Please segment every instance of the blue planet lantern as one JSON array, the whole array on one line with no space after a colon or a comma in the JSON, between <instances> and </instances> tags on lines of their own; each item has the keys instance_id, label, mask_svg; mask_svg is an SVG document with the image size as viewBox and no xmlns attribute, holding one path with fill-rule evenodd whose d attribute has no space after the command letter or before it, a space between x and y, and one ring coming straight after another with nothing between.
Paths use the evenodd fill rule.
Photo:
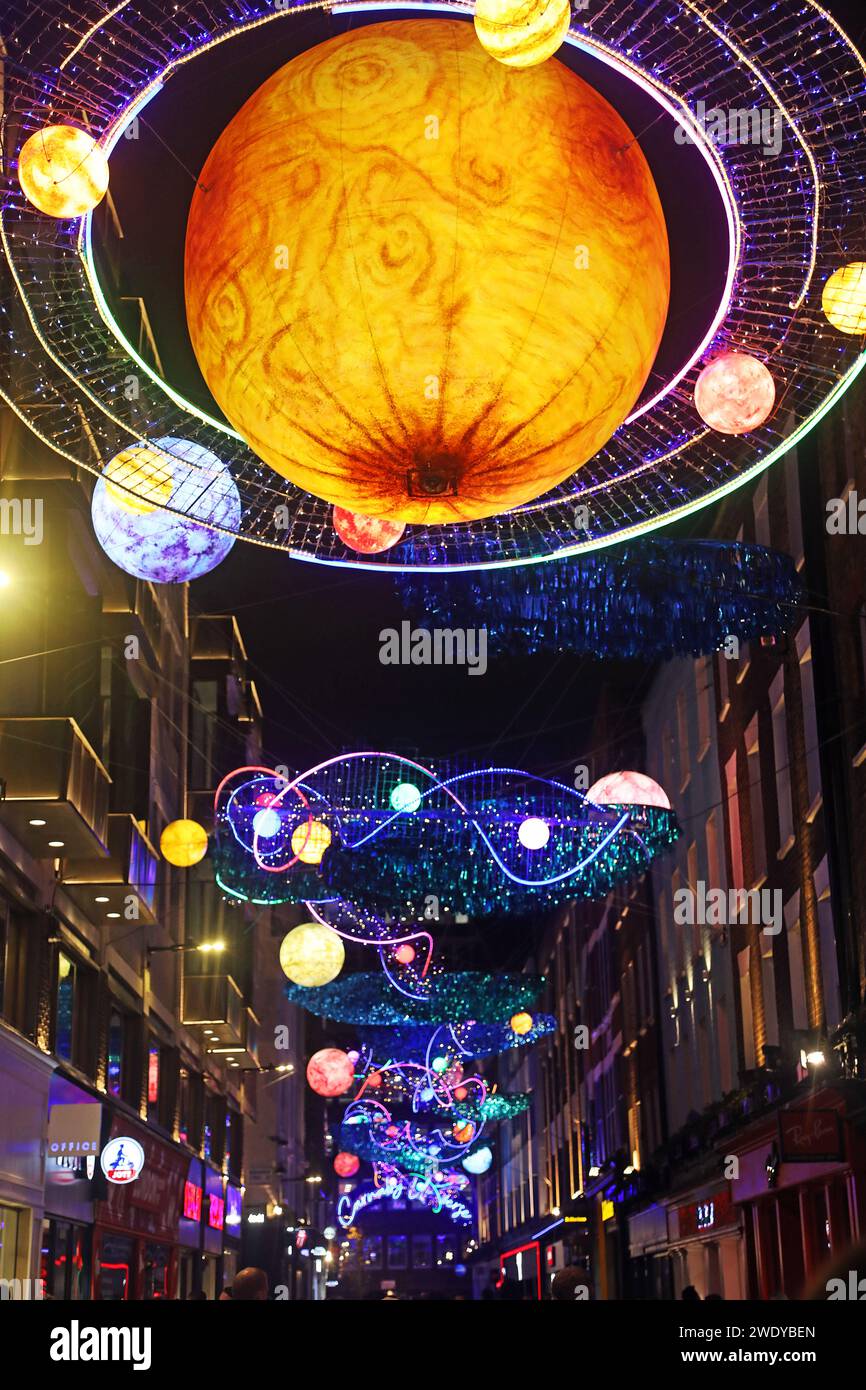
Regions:
<instances>
[{"instance_id":1,"label":"blue planet lantern","mask_svg":"<svg viewBox=\"0 0 866 1390\"><path fill-rule=\"evenodd\" d=\"M209 450L191 441L165 435L148 444L134 444L111 459L94 488L91 510L94 529L98 541L111 560L132 576L158 583L184 583L212 571L232 550L243 512L238 489L227 466Z\"/></svg>"}]
</instances>

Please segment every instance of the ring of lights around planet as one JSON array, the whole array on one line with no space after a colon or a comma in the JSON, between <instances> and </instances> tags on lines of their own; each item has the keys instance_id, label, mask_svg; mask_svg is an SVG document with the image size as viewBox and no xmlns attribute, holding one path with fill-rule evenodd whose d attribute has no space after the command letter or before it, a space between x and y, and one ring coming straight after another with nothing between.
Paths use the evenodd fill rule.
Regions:
<instances>
[{"instance_id":1,"label":"ring of lights around planet","mask_svg":"<svg viewBox=\"0 0 866 1390\"><path fill-rule=\"evenodd\" d=\"M227 461L245 507L241 536L302 559L374 569L490 566L527 563L611 544L707 504L753 477L792 447L828 411L866 363L861 338L833 329L821 311L822 292L829 276L865 255L854 239L854 213L866 173L859 112L865 89L863 61L834 21L812 0L810 25L802 26L802 4L784 0L774 6L775 23L788 26L791 38L764 53L765 23L746 3L709 14L684 0L677 5L677 63L662 59L661 41L671 44L672 25L659 23L639 0L579 13L567 39L636 80L688 128L707 160L715 164L726 217L734 210L731 241L733 272L723 319L680 375L636 411L575 478L507 515L448 527L410 527L401 543L381 555L360 557L345 548L330 524L329 507L278 480L225 426L194 409L131 354L120 355L108 308L92 273L90 217L71 223L36 216L10 182L2 215L2 244L28 319L16 337L16 352L32 354L34 379L0 394L32 430L68 459L94 473L92 438L104 462L131 444L167 434L192 439ZM75 32L46 20L43 41L31 44L26 66L10 70L8 101L20 125L20 143L42 125L69 120L84 108L106 155L173 70L233 35L321 5L256 13L245 5L181 3L170 12L150 0L136 7L135 40L143 45L141 74L112 75L104 65L131 22L124 5ZM784 405L748 437L721 438L701 424L692 397L695 380L711 355L733 350L752 353L770 369ZM757 145L714 146L690 113L708 89L722 109L769 107L781 120L785 159L767 159ZM472 5L418 2L408 8L471 15ZM127 403L122 385L131 372L142 380L142 400ZM97 69L101 91L115 83L97 111L92 94ZM275 525L276 502L286 504L288 525ZM576 507L590 508L590 526L575 522ZM337 14L371 6L347 0ZM190 30L210 35L191 42ZM396 8L382 3L378 17Z\"/></svg>"}]
</instances>

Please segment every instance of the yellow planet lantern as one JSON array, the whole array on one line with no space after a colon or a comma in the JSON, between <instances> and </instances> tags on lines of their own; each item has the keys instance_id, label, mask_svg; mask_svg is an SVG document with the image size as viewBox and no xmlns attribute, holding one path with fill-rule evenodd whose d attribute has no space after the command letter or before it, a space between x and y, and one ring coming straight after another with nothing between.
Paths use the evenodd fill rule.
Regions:
<instances>
[{"instance_id":1,"label":"yellow planet lantern","mask_svg":"<svg viewBox=\"0 0 866 1390\"><path fill-rule=\"evenodd\" d=\"M481 45L488 54L504 64L517 67L535 66L551 57L563 43L571 22L571 0L477 0L474 19L475 32Z\"/></svg>"},{"instance_id":2,"label":"yellow planet lantern","mask_svg":"<svg viewBox=\"0 0 866 1390\"><path fill-rule=\"evenodd\" d=\"M186 236L185 287L189 333L202 373L226 417L265 463L309 493L365 517L416 524L466 521L507 511L557 486L596 453L629 414L649 374L665 323L669 293L669 251L662 207L641 147L615 110L585 81L556 61L520 71L489 59L466 23L424 18L381 23L344 33L293 59L260 88L226 127L207 160L192 198Z\"/></svg>"},{"instance_id":3,"label":"yellow planet lantern","mask_svg":"<svg viewBox=\"0 0 866 1390\"><path fill-rule=\"evenodd\" d=\"M510 1026L513 1032L519 1036L523 1036L530 1032L533 1026L533 1020L532 1015L525 1011L520 1011L511 1017L510 1022Z\"/></svg>"},{"instance_id":4,"label":"yellow planet lantern","mask_svg":"<svg viewBox=\"0 0 866 1390\"><path fill-rule=\"evenodd\" d=\"M208 834L203 826L191 819L180 819L169 823L162 832L160 839L160 852L165 860L176 867L191 867L202 860L207 851L208 843Z\"/></svg>"},{"instance_id":5,"label":"yellow planet lantern","mask_svg":"<svg viewBox=\"0 0 866 1390\"><path fill-rule=\"evenodd\" d=\"M301 822L292 833L291 842L292 853L304 864L316 864L320 862L333 837L329 828L324 822L313 819Z\"/></svg>"},{"instance_id":6,"label":"yellow planet lantern","mask_svg":"<svg viewBox=\"0 0 866 1390\"><path fill-rule=\"evenodd\" d=\"M174 472L171 459L164 451L149 445L136 445L119 453L112 458L103 473L106 480L106 489L113 501L126 510L147 515L158 508L164 508L171 500L175 485Z\"/></svg>"},{"instance_id":7,"label":"yellow planet lantern","mask_svg":"<svg viewBox=\"0 0 866 1390\"><path fill-rule=\"evenodd\" d=\"M822 292L822 309L830 324L843 333L851 335L866 335L866 262L852 262L834 272L827 281Z\"/></svg>"},{"instance_id":8,"label":"yellow planet lantern","mask_svg":"<svg viewBox=\"0 0 866 1390\"><path fill-rule=\"evenodd\" d=\"M295 984L304 987L314 987L326 985L339 975L345 960L345 949L341 938L333 929L324 924L311 922L302 924L292 930L284 937L280 947L279 960L283 973Z\"/></svg>"},{"instance_id":9,"label":"yellow planet lantern","mask_svg":"<svg viewBox=\"0 0 866 1390\"><path fill-rule=\"evenodd\" d=\"M85 130L67 125L54 125L38 130L27 139L19 154L18 177L21 188L30 203L42 212L57 218L77 218L94 209L106 193L109 182L108 162L100 146Z\"/></svg>"}]
</instances>

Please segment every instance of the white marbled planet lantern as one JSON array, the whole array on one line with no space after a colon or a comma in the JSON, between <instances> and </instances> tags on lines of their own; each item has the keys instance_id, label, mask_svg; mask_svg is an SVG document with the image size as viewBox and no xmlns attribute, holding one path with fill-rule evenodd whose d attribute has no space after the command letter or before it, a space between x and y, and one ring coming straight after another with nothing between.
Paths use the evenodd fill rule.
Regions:
<instances>
[{"instance_id":1,"label":"white marbled planet lantern","mask_svg":"<svg viewBox=\"0 0 866 1390\"><path fill-rule=\"evenodd\" d=\"M122 451L108 465L94 488L91 511L95 534L109 558L126 572L138 578L159 583L183 583L211 572L232 550L242 514L239 492L228 467L207 448L190 441L165 435L149 444L136 444Z\"/></svg>"},{"instance_id":2,"label":"white marbled planet lantern","mask_svg":"<svg viewBox=\"0 0 866 1390\"><path fill-rule=\"evenodd\" d=\"M664 790L656 781L645 774L634 771L617 771L598 779L586 793L586 799L596 805L638 805L653 806L665 809L671 809L670 802Z\"/></svg>"}]
</instances>

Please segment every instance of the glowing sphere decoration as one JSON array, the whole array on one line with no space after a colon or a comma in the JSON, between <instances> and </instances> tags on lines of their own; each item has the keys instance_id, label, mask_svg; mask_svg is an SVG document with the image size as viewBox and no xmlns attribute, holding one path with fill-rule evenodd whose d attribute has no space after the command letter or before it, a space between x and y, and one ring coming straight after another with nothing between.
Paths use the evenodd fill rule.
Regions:
<instances>
[{"instance_id":1,"label":"glowing sphere decoration","mask_svg":"<svg viewBox=\"0 0 866 1390\"><path fill-rule=\"evenodd\" d=\"M294 984L304 987L314 987L328 984L339 975L345 961L345 950L342 939L332 928L320 923L311 922L299 925L286 934L280 946L279 959L282 971Z\"/></svg>"},{"instance_id":2,"label":"glowing sphere decoration","mask_svg":"<svg viewBox=\"0 0 866 1390\"><path fill-rule=\"evenodd\" d=\"M370 1089L380 1089L383 1083L383 1079L380 1072L371 1072L367 1079L367 1084Z\"/></svg>"},{"instance_id":3,"label":"glowing sphere decoration","mask_svg":"<svg viewBox=\"0 0 866 1390\"><path fill-rule=\"evenodd\" d=\"M826 282L822 295L822 306L824 314L833 327L848 335L866 335L866 262L852 262L834 272Z\"/></svg>"},{"instance_id":4,"label":"glowing sphere decoration","mask_svg":"<svg viewBox=\"0 0 866 1390\"><path fill-rule=\"evenodd\" d=\"M431 1064L432 1070L440 1074L445 1072L448 1067L448 1061L447 1057L439 1056L434 1058Z\"/></svg>"},{"instance_id":5,"label":"glowing sphere decoration","mask_svg":"<svg viewBox=\"0 0 866 1390\"><path fill-rule=\"evenodd\" d=\"M259 838L271 839L279 833L282 822L279 812L274 809L266 807L256 813L253 819L253 831Z\"/></svg>"},{"instance_id":6,"label":"glowing sphere decoration","mask_svg":"<svg viewBox=\"0 0 866 1390\"><path fill-rule=\"evenodd\" d=\"M351 29L294 58L256 91L219 136L194 190L187 227L185 285L188 327L200 369L226 417L260 458L299 487L347 511L404 523L450 523L495 515L545 493L591 458L626 418L646 381L663 331L669 298L669 251L662 206L639 143L607 100L560 63L519 71L488 59L468 24L419 17Z\"/></svg>"},{"instance_id":7,"label":"glowing sphere decoration","mask_svg":"<svg viewBox=\"0 0 866 1390\"><path fill-rule=\"evenodd\" d=\"M473 1153L466 1156L462 1161L462 1166L465 1171L473 1175L479 1176L487 1172L492 1165L493 1155L489 1147L484 1146L478 1149Z\"/></svg>"},{"instance_id":8,"label":"glowing sphere decoration","mask_svg":"<svg viewBox=\"0 0 866 1390\"><path fill-rule=\"evenodd\" d=\"M394 954L396 959L400 964L409 965L414 961L416 953L414 948L408 943L404 943L396 948Z\"/></svg>"},{"instance_id":9,"label":"glowing sphere decoration","mask_svg":"<svg viewBox=\"0 0 866 1390\"><path fill-rule=\"evenodd\" d=\"M18 164L18 177L21 188L29 202L39 210L53 217L63 219L80 217L97 206L106 193L109 182L108 162L101 148L85 130L67 125L53 125L37 131L28 138L20 152Z\"/></svg>"},{"instance_id":10,"label":"glowing sphere decoration","mask_svg":"<svg viewBox=\"0 0 866 1390\"><path fill-rule=\"evenodd\" d=\"M339 1152L334 1159L334 1169L338 1176L345 1179L350 1178L356 1174L360 1167L360 1160L356 1155L346 1152Z\"/></svg>"},{"instance_id":11,"label":"glowing sphere decoration","mask_svg":"<svg viewBox=\"0 0 866 1390\"><path fill-rule=\"evenodd\" d=\"M470 1123L465 1122L454 1125L452 1132L453 1136L458 1143L464 1144L468 1143L472 1139L474 1132L474 1126Z\"/></svg>"},{"instance_id":12,"label":"glowing sphere decoration","mask_svg":"<svg viewBox=\"0 0 866 1390\"><path fill-rule=\"evenodd\" d=\"M305 820L296 827L292 834L291 841L292 852L303 864L316 864L320 862L332 839L331 831L325 823L317 820Z\"/></svg>"},{"instance_id":13,"label":"glowing sphere decoration","mask_svg":"<svg viewBox=\"0 0 866 1390\"><path fill-rule=\"evenodd\" d=\"M166 861L176 867L192 867L203 859L207 851L208 843L208 834L203 826L191 819L180 819L169 823L163 830L160 839L160 852Z\"/></svg>"},{"instance_id":14,"label":"glowing sphere decoration","mask_svg":"<svg viewBox=\"0 0 866 1390\"><path fill-rule=\"evenodd\" d=\"M518 839L523 846L530 850L540 850L548 843L550 836L550 827L542 818L530 817L521 822L518 828Z\"/></svg>"},{"instance_id":15,"label":"glowing sphere decoration","mask_svg":"<svg viewBox=\"0 0 866 1390\"><path fill-rule=\"evenodd\" d=\"M756 429L768 419L775 405L775 385L771 373L763 363L751 355L738 352L727 352L716 358L702 369L695 386L695 406L702 420L711 428L723 434L740 435Z\"/></svg>"},{"instance_id":16,"label":"glowing sphere decoration","mask_svg":"<svg viewBox=\"0 0 866 1390\"><path fill-rule=\"evenodd\" d=\"M401 539L405 531L405 523L373 518L335 506L332 515L334 530L347 547L363 554L376 554L391 548Z\"/></svg>"},{"instance_id":17,"label":"glowing sphere decoration","mask_svg":"<svg viewBox=\"0 0 866 1390\"><path fill-rule=\"evenodd\" d=\"M501 63L520 68L534 66L549 59L562 44L570 26L571 16L571 0L477 0L474 18L475 31L481 45L487 53Z\"/></svg>"},{"instance_id":18,"label":"glowing sphere decoration","mask_svg":"<svg viewBox=\"0 0 866 1390\"><path fill-rule=\"evenodd\" d=\"M397 785L393 790L390 797L390 804L393 810L410 814L416 812L421 806L422 798L420 790L413 784L405 782Z\"/></svg>"},{"instance_id":19,"label":"glowing sphere decoration","mask_svg":"<svg viewBox=\"0 0 866 1390\"><path fill-rule=\"evenodd\" d=\"M335 1048L327 1048L319 1051L310 1058L306 1071L307 1082L315 1093L325 1098L332 1098L342 1094L352 1086L354 1078L354 1066L345 1052Z\"/></svg>"},{"instance_id":20,"label":"glowing sphere decoration","mask_svg":"<svg viewBox=\"0 0 866 1390\"><path fill-rule=\"evenodd\" d=\"M166 436L149 443L130 446L110 461L95 486L91 507L94 531L105 553L124 571L140 579L158 583L185 583L210 572L230 553L241 521L241 501L229 469L212 452L190 441Z\"/></svg>"},{"instance_id":21,"label":"glowing sphere decoration","mask_svg":"<svg viewBox=\"0 0 866 1390\"><path fill-rule=\"evenodd\" d=\"M510 1020L510 1026L513 1032L519 1036L523 1036L529 1033L533 1026L533 1020L532 1015L525 1011L521 1011L512 1016Z\"/></svg>"},{"instance_id":22,"label":"glowing sphere decoration","mask_svg":"<svg viewBox=\"0 0 866 1390\"><path fill-rule=\"evenodd\" d=\"M607 775L597 780L586 794L587 800L596 805L645 805L670 810L671 804L663 788L653 779L644 774L633 771L619 771Z\"/></svg>"}]
</instances>

